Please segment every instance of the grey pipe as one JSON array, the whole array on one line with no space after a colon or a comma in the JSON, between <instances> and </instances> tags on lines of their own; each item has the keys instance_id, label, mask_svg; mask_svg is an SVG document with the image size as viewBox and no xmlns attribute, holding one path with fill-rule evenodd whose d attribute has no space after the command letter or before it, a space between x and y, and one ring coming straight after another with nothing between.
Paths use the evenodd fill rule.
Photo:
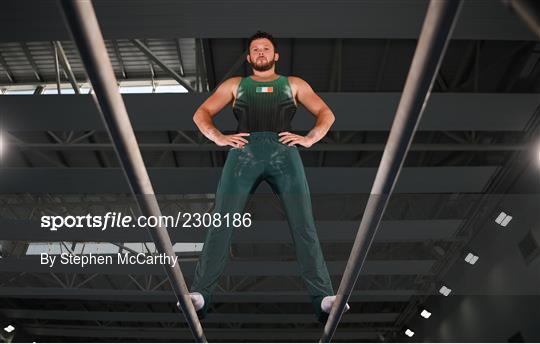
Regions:
<instances>
[{"instance_id":1,"label":"grey pipe","mask_svg":"<svg viewBox=\"0 0 540 344\"><path fill-rule=\"evenodd\" d=\"M509 4L514 10L517 14L522 20L536 36L540 41L540 5L537 0L503 0L503 3Z\"/></svg>"},{"instance_id":2,"label":"grey pipe","mask_svg":"<svg viewBox=\"0 0 540 344\"><path fill-rule=\"evenodd\" d=\"M137 200L141 213L146 216L161 216L161 212L134 134L124 102L119 92L114 73L92 4L91 0L60 0L61 7L83 62L90 81L95 92L94 99L97 104L126 176L130 187ZM195 339L199 342L206 342L203 330L190 299L188 289L179 266L163 265L167 274L185 317ZM149 228L150 234L159 252L171 256L175 255L166 227Z\"/></svg>"},{"instance_id":3,"label":"grey pipe","mask_svg":"<svg viewBox=\"0 0 540 344\"><path fill-rule=\"evenodd\" d=\"M330 342L335 332L358 277L399 175L402 166L424 109L454 26L461 4L461 0L431 0L426 15L412 62L383 155L349 259L337 293L337 297L323 331L320 342Z\"/></svg>"}]
</instances>

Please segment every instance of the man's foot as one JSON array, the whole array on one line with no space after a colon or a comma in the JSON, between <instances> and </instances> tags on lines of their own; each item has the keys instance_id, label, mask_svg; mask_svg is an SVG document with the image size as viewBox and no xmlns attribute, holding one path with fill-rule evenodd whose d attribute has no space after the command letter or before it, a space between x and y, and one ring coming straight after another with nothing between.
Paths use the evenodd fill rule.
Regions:
<instances>
[{"instance_id":1,"label":"man's foot","mask_svg":"<svg viewBox=\"0 0 540 344\"><path fill-rule=\"evenodd\" d=\"M335 294L334 296L327 296L322 299L321 304L321 309L325 312L329 314L336 299L336 298ZM347 302L345 306L345 312L349 310L351 308L350 307Z\"/></svg>"},{"instance_id":2,"label":"man's foot","mask_svg":"<svg viewBox=\"0 0 540 344\"><path fill-rule=\"evenodd\" d=\"M205 302L203 297L202 294L201 294L197 292L189 293L191 301L196 311L198 311L204 307L204 304ZM180 305L178 301L177 303L177 307L180 308Z\"/></svg>"},{"instance_id":3,"label":"man's foot","mask_svg":"<svg viewBox=\"0 0 540 344\"><path fill-rule=\"evenodd\" d=\"M196 292L192 292L194 293L190 293L190 297L196 311L197 311L203 308L205 303L204 298L201 293Z\"/></svg>"}]
</instances>

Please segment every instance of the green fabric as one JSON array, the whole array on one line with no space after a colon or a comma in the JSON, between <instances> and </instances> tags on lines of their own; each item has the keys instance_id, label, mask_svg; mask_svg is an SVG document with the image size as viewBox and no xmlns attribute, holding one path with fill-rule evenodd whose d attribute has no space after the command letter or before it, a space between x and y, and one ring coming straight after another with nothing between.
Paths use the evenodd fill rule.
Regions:
<instances>
[{"instance_id":1,"label":"green fabric","mask_svg":"<svg viewBox=\"0 0 540 344\"><path fill-rule=\"evenodd\" d=\"M262 180L267 182L280 199L286 213L294 244L301 275L318 317L321 315L320 302L324 296L334 295L333 289L316 231L312 209L309 189L300 155L297 146L289 146L278 141L279 137L276 132L252 132L246 138L249 142L242 148L230 148L217 189L214 213L220 213L222 218L227 213L243 213L247 202ZM196 270L192 291L201 293L205 300L205 309L200 313L205 313L211 301L211 295L229 259L229 250L233 233L237 228L224 226L208 229L203 248Z\"/></svg>"},{"instance_id":2,"label":"green fabric","mask_svg":"<svg viewBox=\"0 0 540 344\"><path fill-rule=\"evenodd\" d=\"M254 80L250 77L242 78L237 89L236 98L233 105L233 112L238 122L237 132L247 132L270 131L276 132L291 131L291 122L296 112L297 106L295 103L290 85L286 76L280 76L275 80L263 82ZM271 88L271 93L269 90L264 88Z\"/></svg>"}]
</instances>

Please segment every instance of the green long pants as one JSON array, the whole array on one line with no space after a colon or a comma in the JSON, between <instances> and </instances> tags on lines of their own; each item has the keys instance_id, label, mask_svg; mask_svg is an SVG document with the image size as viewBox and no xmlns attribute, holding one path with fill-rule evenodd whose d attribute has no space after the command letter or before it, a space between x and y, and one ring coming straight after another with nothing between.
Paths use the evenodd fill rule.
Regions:
<instances>
[{"instance_id":1,"label":"green long pants","mask_svg":"<svg viewBox=\"0 0 540 344\"><path fill-rule=\"evenodd\" d=\"M300 155L297 146L289 146L280 142L278 133L268 131L250 132L250 136L244 136L249 142L242 148L230 148L216 192L214 213L219 213L222 219L227 212L232 220L234 212L243 214L247 202L261 181L265 180L280 199L286 213L296 252L296 256L300 269L300 273L309 294L317 316L321 317L320 303L323 297L334 294L330 278L317 235L313 216L309 189ZM208 228L202 253L196 268L192 291L202 293L206 305L199 312L199 317L204 317L211 300L212 293L228 261L232 235L235 227L222 221L222 226Z\"/></svg>"}]
</instances>

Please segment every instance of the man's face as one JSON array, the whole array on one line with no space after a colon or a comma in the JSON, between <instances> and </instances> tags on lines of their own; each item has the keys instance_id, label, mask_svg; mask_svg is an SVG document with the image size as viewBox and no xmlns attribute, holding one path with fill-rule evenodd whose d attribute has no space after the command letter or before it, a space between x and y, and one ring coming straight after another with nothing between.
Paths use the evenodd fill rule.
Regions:
<instances>
[{"instance_id":1,"label":"man's face","mask_svg":"<svg viewBox=\"0 0 540 344\"><path fill-rule=\"evenodd\" d=\"M271 69L279 58L279 54L275 53L274 48L272 44L269 39L264 38L260 38L255 40L251 42L250 47L249 54L247 58L248 63L257 71L266 71Z\"/></svg>"}]
</instances>

